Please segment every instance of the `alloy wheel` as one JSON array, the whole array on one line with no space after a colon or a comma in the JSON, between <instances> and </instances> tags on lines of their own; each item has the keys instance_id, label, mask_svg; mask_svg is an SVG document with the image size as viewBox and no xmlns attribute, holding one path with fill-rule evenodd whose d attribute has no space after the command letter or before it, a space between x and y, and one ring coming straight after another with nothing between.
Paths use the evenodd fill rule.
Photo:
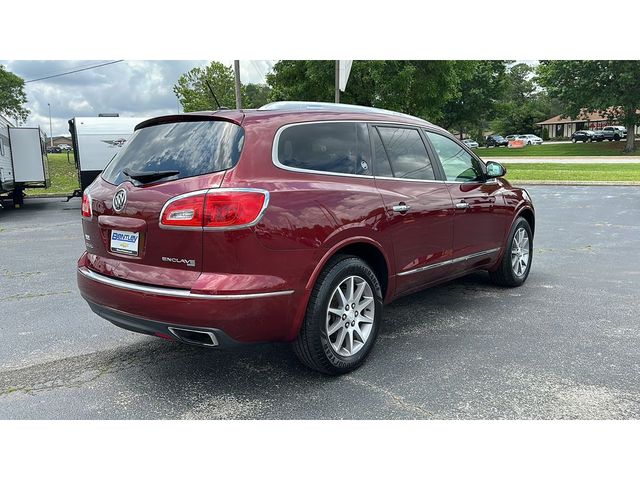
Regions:
<instances>
[{"instance_id":1,"label":"alloy wheel","mask_svg":"<svg viewBox=\"0 0 640 480\"><path fill-rule=\"evenodd\" d=\"M511 250L511 258L512 270L516 276L521 277L525 274L528 266L530 254L530 242L528 233L524 228L520 227L515 233L513 238Z\"/></svg>"},{"instance_id":2,"label":"alloy wheel","mask_svg":"<svg viewBox=\"0 0 640 480\"><path fill-rule=\"evenodd\" d=\"M366 280L359 276L350 276L345 279L335 288L328 305L325 325L327 337L334 352L344 357L355 355L366 343L372 332L375 315L375 303L372 288Z\"/></svg>"}]
</instances>

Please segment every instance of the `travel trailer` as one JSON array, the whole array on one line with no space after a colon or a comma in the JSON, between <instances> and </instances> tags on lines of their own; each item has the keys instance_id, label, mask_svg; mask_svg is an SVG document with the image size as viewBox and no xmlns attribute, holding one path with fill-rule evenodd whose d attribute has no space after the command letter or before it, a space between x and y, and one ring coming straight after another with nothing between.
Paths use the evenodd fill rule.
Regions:
<instances>
[{"instance_id":1,"label":"travel trailer","mask_svg":"<svg viewBox=\"0 0 640 480\"><path fill-rule=\"evenodd\" d=\"M96 117L76 117L69 120L69 130L71 134L80 187L80 190L74 193L79 196L102 171L108 163L121 149L132 134L135 126L147 118L105 116Z\"/></svg>"},{"instance_id":2,"label":"travel trailer","mask_svg":"<svg viewBox=\"0 0 640 480\"><path fill-rule=\"evenodd\" d=\"M39 127L16 127L7 119L0 115L0 199L7 198L12 199L14 206L19 207L23 202L25 188L46 188L50 187L50 181L44 134Z\"/></svg>"}]
</instances>

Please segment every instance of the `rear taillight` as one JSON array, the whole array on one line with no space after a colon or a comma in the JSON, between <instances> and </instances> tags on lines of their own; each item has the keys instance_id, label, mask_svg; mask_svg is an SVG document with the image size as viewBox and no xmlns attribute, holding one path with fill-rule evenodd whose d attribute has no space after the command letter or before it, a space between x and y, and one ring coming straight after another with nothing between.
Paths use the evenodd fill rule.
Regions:
<instances>
[{"instance_id":1,"label":"rear taillight","mask_svg":"<svg viewBox=\"0 0 640 480\"><path fill-rule=\"evenodd\" d=\"M161 211L160 226L178 228L201 228L203 223L203 217L205 192L196 192L184 196L180 196L167 202Z\"/></svg>"},{"instance_id":2,"label":"rear taillight","mask_svg":"<svg viewBox=\"0 0 640 480\"><path fill-rule=\"evenodd\" d=\"M257 223L267 206L269 195L267 191L255 189L233 189L213 189L206 191L199 191L177 197L168 201L163 208L160 219L160 226L166 228L188 229L201 228L209 230L246 228Z\"/></svg>"},{"instance_id":3,"label":"rear taillight","mask_svg":"<svg viewBox=\"0 0 640 480\"><path fill-rule=\"evenodd\" d=\"M89 193L85 190L83 193L81 210L82 212L82 217L91 218L92 216L91 197Z\"/></svg>"}]
</instances>

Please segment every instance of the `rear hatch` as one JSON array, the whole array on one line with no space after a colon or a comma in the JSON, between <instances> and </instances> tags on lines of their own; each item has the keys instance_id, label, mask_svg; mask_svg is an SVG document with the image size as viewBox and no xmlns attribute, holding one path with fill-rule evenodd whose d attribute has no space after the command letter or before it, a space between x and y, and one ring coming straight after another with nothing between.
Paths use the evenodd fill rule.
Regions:
<instances>
[{"instance_id":1,"label":"rear hatch","mask_svg":"<svg viewBox=\"0 0 640 480\"><path fill-rule=\"evenodd\" d=\"M244 131L237 123L213 117L185 117L151 120L141 124L122 150L111 162L86 192L83 201L83 226L90 268L102 274L134 282L178 288L190 288L202 270L203 230L197 227L175 229L160 224L160 217L167 202L181 196L189 198L192 193L219 187L227 170L237 165L244 140Z\"/></svg>"}]
</instances>

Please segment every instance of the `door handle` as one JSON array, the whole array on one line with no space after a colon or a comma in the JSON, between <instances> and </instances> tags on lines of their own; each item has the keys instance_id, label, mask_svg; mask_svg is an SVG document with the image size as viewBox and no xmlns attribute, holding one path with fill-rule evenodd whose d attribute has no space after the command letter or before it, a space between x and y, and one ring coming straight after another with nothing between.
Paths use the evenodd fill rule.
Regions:
<instances>
[{"instance_id":1,"label":"door handle","mask_svg":"<svg viewBox=\"0 0 640 480\"><path fill-rule=\"evenodd\" d=\"M410 210L411 207L403 202L400 202L400 204L393 206L392 209L395 212L401 213L405 213Z\"/></svg>"},{"instance_id":2,"label":"door handle","mask_svg":"<svg viewBox=\"0 0 640 480\"><path fill-rule=\"evenodd\" d=\"M470 205L465 201L461 201L463 202L456 203L455 206L456 209L466 209L470 207Z\"/></svg>"}]
</instances>

